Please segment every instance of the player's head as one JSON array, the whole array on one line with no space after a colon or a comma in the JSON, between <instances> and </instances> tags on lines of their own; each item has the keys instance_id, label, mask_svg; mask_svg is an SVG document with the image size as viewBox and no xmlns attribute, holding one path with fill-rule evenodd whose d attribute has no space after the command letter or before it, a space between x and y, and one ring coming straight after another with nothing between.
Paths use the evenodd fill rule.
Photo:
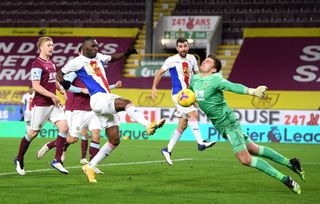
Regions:
<instances>
[{"instance_id":1,"label":"player's head","mask_svg":"<svg viewBox=\"0 0 320 204\"><path fill-rule=\"evenodd\" d=\"M85 37L82 44L82 54L86 57L90 58L94 58L96 55L98 51L98 44L95 38L93 37Z\"/></svg>"},{"instance_id":2,"label":"player's head","mask_svg":"<svg viewBox=\"0 0 320 204\"><path fill-rule=\"evenodd\" d=\"M40 52L40 54L43 54L49 57L52 56L53 52L54 45L53 42L52 38L44 36L45 37L41 37L38 39L37 46Z\"/></svg>"},{"instance_id":3,"label":"player's head","mask_svg":"<svg viewBox=\"0 0 320 204\"><path fill-rule=\"evenodd\" d=\"M184 57L182 58L186 57L187 54L189 50L189 46L188 42L186 38L181 37L177 39L176 44L176 49L181 57Z\"/></svg>"},{"instance_id":4,"label":"player's head","mask_svg":"<svg viewBox=\"0 0 320 204\"><path fill-rule=\"evenodd\" d=\"M201 63L200 68L201 72L204 73L215 73L220 71L221 69L221 62L219 58L218 58L213 54L209 54L207 58Z\"/></svg>"},{"instance_id":5,"label":"player's head","mask_svg":"<svg viewBox=\"0 0 320 204\"><path fill-rule=\"evenodd\" d=\"M83 46L81 44L78 49L78 52L79 56L83 54Z\"/></svg>"}]
</instances>

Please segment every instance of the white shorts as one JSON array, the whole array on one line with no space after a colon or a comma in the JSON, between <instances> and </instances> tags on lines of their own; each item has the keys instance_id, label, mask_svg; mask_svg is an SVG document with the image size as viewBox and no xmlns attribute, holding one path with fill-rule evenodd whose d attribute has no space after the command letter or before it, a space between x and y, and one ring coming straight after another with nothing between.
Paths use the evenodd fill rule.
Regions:
<instances>
[{"instance_id":1,"label":"white shorts","mask_svg":"<svg viewBox=\"0 0 320 204\"><path fill-rule=\"evenodd\" d=\"M62 120L66 120L66 118L62 107L57 108L56 106L52 105L50 106L34 106L32 110L31 125L31 129L34 130L40 130L42 127L48 120L53 124L58 121Z\"/></svg>"},{"instance_id":2,"label":"white shorts","mask_svg":"<svg viewBox=\"0 0 320 204\"><path fill-rule=\"evenodd\" d=\"M90 105L92 109L97 115L112 114L116 114L115 105L114 103L116 98L120 98L120 96L114 94L106 93L96 93L90 97Z\"/></svg>"},{"instance_id":3,"label":"white shorts","mask_svg":"<svg viewBox=\"0 0 320 204\"><path fill-rule=\"evenodd\" d=\"M24 121L26 122L30 122L31 121L32 111L31 109L31 111L27 110L24 112Z\"/></svg>"},{"instance_id":4,"label":"white shorts","mask_svg":"<svg viewBox=\"0 0 320 204\"><path fill-rule=\"evenodd\" d=\"M75 110L73 111L66 111L66 115L69 128L69 134L73 137L80 137L82 132L83 128L87 128L90 130L88 131L97 130L95 129L101 130L101 124L100 120L96 114L92 111Z\"/></svg>"},{"instance_id":5,"label":"white shorts","mask_svg":"<svg viewBox=\"0 0 320 204\"><path fill-rule=\"evenodd\" d=\"M175 116L180 117L187 119L188 117L188 115L187 114L193 111L197 111L197 109L193 106L195 105L193 105L189 107L184 107L180 105L179 104L177 100L177 94L173 95L172 94L172 99L176 107L176 111L175 114L174 112Z\"/></svg>"},{"instance_id":6,"label":"white shorts","mask_svg":"<svg viewBox=\"0 0 320 204\"><path fill-rule=\"evenodd\" d=\"M120 123L119 118L117 114L104 114L102 115L98 115L99 118L102 126L104 129L107 128L114 126L120 126Z\"/></svg>"}]
</instances>

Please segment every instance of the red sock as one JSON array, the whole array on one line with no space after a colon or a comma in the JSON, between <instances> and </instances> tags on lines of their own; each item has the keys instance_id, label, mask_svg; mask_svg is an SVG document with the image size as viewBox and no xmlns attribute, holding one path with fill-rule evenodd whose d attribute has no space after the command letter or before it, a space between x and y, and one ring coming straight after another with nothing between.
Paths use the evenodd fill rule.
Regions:
<instances>
[{"instance_id":1,"label":"red sock","mask_svg":"<svg viewBox=\"0 0 320 204\"><path fill-rule=\"evenodd\" d=\"M59 134L56 140L56 147L55 160L59 162L61 162L61 156L65 147L66 143L66 138L62 137Z\"/></svg>"},{"instance_id":2,"label":"red sock","mask_svg":"<svg viewBox=\"0 0 320 204\"><path fill-rule=\"evenodd\" d=\"M67 151L67 148L71 145L68 143L66 143L64 150L65 151Z\"/></svg>"},{"instance_id":3,"label":"red sock","mask_svg":"<svg viewBox=\"0 0 320 204\"><path fill-rule=\"evenodd\" d=\"M55 147L56 147L56 140L52 141L47 144L47 146L49 149L49 150Z\"/></svg>"},{"instance_id":4,"label":"red sock","mask_svg":"<svg viewBox=\"0 0 320 204\"><path fill-rule=\"evenodd\" d=\"M28 149L30 143L24 136L21 140L19 148L18 157L17 155L17 160L21 161L22 162L24 158L24 156L26 152Z\"/></svg>"},{"instance_id":5,"label":"red sock","mask_svg":"<svg viewBox=\"0 0 320 204\"><path fill-rule=\"evenodd\" d=\"M88 145L88 140L81 140L81 159L86 158L87 151Z\"/></svg>"},{"instance_id":6,"label":"red sock","mask_svg":"<svg viewBox=\"0 0 320 204\"><path fill-rule=\"evenodd\" d=\"M99 152L100 148L100 144L96 142L91 141L90 148L89 147L90 161L91 161L95 155Z\"/></svg>"}]
</instances>

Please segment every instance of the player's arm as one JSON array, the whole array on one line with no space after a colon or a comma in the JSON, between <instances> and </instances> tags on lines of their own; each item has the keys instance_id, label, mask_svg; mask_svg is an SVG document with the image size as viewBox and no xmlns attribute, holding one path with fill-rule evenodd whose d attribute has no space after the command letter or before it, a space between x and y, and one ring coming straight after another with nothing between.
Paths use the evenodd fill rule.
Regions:
<instances>
[{"instance_id":1,"label":"player's arm","mask_svg":"<svg viewBox=\"0 0 320 204\"><path fill-rule=\"evenodd\" d=\"M249 88L241 84L237 83L233 83L227 80L222 78L221 83L220 81L219 88L222 90L227 90L235 93L242 94L252 95L256 96L260 98L263 98L266 90L267 90L267 87L265 86L260 86L254 89L255 88Z\"/></svg>"},{"instance_id":2,"label":"player's arm","mask_svg":"<svg viewBox=\"0 0 320 204\"><path fill-rule=\"evenodd\" d=\"M165 69L161 68L160 68L158 72L155 74L152 87L152 99L155 99L157 95L157 86L159 83L162 77L162 76L166 71Z\"/></svg>"},{"instance_id":3,"label":"player's arm","mask_svg":"<svg viewBox=\"0 0 320 204\"><path fill-rule=\"evenodd\" d=\"M75 93L82 93L87 94L89 93L87 89L88 88L83 88L72 85L72 83L75 79L77 76L78 75L74 72L70 72L70 73L63 75L63 81L62 79L61 84L65 90Z\"/></svg>"},{"instance_id":4,"label":"player's arm","mask_svg":"<svg viewBox=\"0 0 320 204\"><path fill-rule=\"evenodd\" d=\"M110 89L113 89L122 87L122 81L117 81L116 83L109 86Z\"/></svg>"},{"instance_id":5,"label":"player's arm","mask_svg":"<svg viewBox=\"0 0 320 204\"><path fill-rule=\"evenodd\" d=\"M135 48L129 47L126 52L120 53L116 53L111 55L111 59L106 62L106 63L111 62L115 62L125 57L128 57L133 54L137 54L137 52Z\"/></svg>"},{"instance_id":6,"label":"player's arm","mask_svg":"<svg viewBox=\"0 0 320 204\"><path fill-rule=\"evenodd\" d=\"M56 77L57 81L63 86L65 90L68 90L70 87L72 82L64 80L64 75L69 73L78 71L81 67L82 66L77 65L76 58L74 59L69 61L61 70L57 72Z\"/></svg>"}]
</instances>

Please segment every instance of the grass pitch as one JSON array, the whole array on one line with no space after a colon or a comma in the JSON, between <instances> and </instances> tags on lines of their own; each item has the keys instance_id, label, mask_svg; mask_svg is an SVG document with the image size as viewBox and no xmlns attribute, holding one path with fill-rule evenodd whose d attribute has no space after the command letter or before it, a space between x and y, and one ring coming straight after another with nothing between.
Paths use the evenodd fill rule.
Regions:
<instances>
[{"instance_id":1,"label":"grass pitch","mask_svg":"<svg viewBox=\"0 0 320 204\"><path fill-rule=\"evenodd\" d=\"M320 149L318 145L304 145L267 143L262 145L270 146L290 158L297 156L301 159L302 165L306 173L307 183L302 182L296 174L287 168L268 160L272 165L285 174L291 175L302 187L302 195L294 195L288 188L278 181L254 169L242 166L236 159L228 143L217 143L214 147L203 152L199 152L195 142L178 142L173 152L174 166L167 166L160 152L162 147L166 147L167 141L142 141L124 140L114 152L98 166L106 174L97 176L98 183L94 184L88 183L79 163L80 159L80 142L69 147L66 157L65 167L70 171L70 175L64 175L51 168L50 163L54 156L54 151L49 152L42 160L36 160L36 151L49 139L36 139L31 145L26 155L25 164L26 176L17 175L12 161L17 153L20 139L14 139L0 138L0 204L15 203L45 204L54 203L142 203L252 203L291 203L320 203Z\"/></svg>"}]
</instances>

